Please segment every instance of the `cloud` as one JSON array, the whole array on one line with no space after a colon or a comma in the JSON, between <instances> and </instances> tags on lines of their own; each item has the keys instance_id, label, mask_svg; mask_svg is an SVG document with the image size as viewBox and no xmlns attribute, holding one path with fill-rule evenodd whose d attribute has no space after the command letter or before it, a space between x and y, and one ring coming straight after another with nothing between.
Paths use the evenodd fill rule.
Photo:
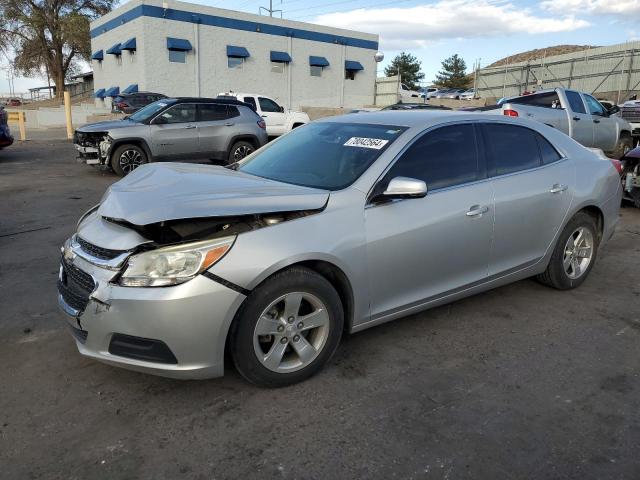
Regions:
<instances>
[{"instance_id":1,"label":"cloud","mask_svg":"<svg viewBox=\"0 0 640 480\"><path fill-rule=\"evenodd\" d=\"M421 48L443 39L491 37L522 33L539 34L571 31L589 26L589 22L575 18L571 15L537 16L528 9L516 7L511 2L488 0L441 0L432 4L402 8L377 8L357 9L345 12L322 14L314 19L313 23L380 34L382 46L387 49L394 50Z\"/></svg>"},{"instance_id":2,"label":"cloud","mask_svg":"<svg viewBox=\"0 0 640 480\"><path fill-rule=\"evenodd\" d=\"M552 12L567 14L611 15L615 15L626 16L636 14L640 14L640 0L545 0L541 3L541 7Z\"/></svg>"}]
</instances>

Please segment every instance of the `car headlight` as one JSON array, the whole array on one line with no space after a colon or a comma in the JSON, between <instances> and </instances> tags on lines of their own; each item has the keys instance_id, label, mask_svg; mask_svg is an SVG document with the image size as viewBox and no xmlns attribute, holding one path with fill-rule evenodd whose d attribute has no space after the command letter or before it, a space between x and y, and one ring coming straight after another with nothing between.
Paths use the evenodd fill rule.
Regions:
<instances>
[{"instance_id":1,"label":"car headlight","mask_svg":"<svg viewBox=\"0 0 640 480\"><path fill-rule=\"evenodd\" d=\"M129 258L127 268L119 280L119 285L131 287L152 287L176 285L187 281L209 268L217 262L229 251L235 241L235 236L162 248L137 254Z\"/></svg>"}]
</instances>

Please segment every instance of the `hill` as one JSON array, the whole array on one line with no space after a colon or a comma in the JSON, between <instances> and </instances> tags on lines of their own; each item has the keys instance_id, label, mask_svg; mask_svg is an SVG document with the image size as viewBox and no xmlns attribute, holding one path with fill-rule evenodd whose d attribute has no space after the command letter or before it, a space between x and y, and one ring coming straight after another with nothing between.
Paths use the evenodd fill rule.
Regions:
<instances>
[{"instance_id":1,"label":"hill","mask_svg":"<svg viewBox=\"0 0 640 480\"><path fill-rule=\"evenodd\" d=\"M499 60L485 67L495 67L503 65L539 59L550 56L571 53L597 47L593 45L558 45L539 49L535 49L509 56Z\"/></svg>"}]
</instances>

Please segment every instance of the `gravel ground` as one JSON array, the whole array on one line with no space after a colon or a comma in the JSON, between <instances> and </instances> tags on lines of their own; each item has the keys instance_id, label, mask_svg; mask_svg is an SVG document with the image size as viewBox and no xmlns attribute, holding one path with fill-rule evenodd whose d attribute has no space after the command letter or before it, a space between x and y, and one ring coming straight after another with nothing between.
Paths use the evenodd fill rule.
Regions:
<instances>
[{"instance_id":1,"label":"gravel ground","mask_svg":"<svg viewBox=\"0 0 640 480\"><path fill-rule=\"evenodd\" d=\"M640 479L640 414L638 409L640 390L640 210L621 209L622 221L615 238L603 249L589 279L577 290L562 293L527 280L347 337L330 365L319 375L302 384L280 390L262 390L245 383L231 367L223 379L183 382L154 377L106 366L80 357L56 307L56 279L60 243L73 232L78 216L97 202L115 176L76 163L70 143L38 139L0 151L0 478L85 479L229 478L326 479L358 478L511 479L521 478Z\"/></svg>"}]
</instances>

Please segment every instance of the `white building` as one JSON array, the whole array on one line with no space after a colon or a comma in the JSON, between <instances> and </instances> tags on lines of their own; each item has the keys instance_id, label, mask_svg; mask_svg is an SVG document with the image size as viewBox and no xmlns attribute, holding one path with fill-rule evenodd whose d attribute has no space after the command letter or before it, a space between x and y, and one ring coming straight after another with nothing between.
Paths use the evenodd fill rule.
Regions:
<instances>
[{"instance_id":1,"label":"white building","mask_svg":"<svg viewBox=\"0 0 640 480\"><path fill-rule=\"evenodd\" d=\"M378 48L378 36L374 35L175 1L147 0L132 0L90 24L95 91L98 102L109 101L109 97L126 90L152 91L172 96L214 96L223 91L252 92L270 96L289 109L304 106L329 107L354 107L373 104L376 73L375 54Z\"/></svg>"}]
</instances>

